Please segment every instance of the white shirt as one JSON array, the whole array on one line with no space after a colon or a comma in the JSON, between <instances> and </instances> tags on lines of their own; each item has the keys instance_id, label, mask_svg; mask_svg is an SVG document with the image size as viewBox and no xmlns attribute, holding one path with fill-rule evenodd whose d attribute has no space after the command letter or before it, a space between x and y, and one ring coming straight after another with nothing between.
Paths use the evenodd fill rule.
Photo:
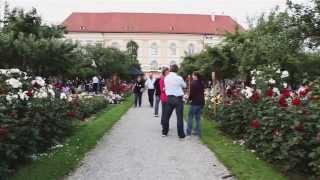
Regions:
<instances>
[{"instance_id":1,"label":"white shirt","mask_svg":"<svg viewBox=\"0 0 320 180\"><path fill-rule=\"evenodd\" d=\"M184 95L183 88L186 88L186 84L181 76L180 76L173 72L171 72L165 77L164 81L165 87L165 91L167 96L171 95L176 96L182 96Z\"/></svg>"},{"instance_id":2,"label":"white shirt","mask_svg":"<svg viewBox=\"0 0 320 180\"><path fill-rule=\"evenodd\" d=\"M151 79L149 77L145 83L146 88L149 89L154 89L154 85L155 79Z\"/></svg>"},{"instance_id":3,"label":"white shirt","mask_svg":"<svg viewBox=\"0 0 320 180\"><path fill-rule=\"evenodd\" d=\"M95 76L93 78L93 83L99 83L99 79Z\"/></svg>"}]
</instances>

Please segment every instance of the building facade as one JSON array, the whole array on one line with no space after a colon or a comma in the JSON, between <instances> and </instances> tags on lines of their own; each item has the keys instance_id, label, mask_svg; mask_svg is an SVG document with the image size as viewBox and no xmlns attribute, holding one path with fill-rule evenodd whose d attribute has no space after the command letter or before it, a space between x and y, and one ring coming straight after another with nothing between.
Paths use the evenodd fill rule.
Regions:
<instances>
[{"instance_id":1,"label":"building facade","mask_svg":"<svg viewBox=\"0 0 320 180\"><path fill-rule=\"evenodd\" d=\"M237 27L241 28L233 19L228 16L206 15L168 14L140 13L72 13L63 23L66 27L68 31L66 38L76 41L83 45L88 44L101 44L106 47L113 47L125 51L127 43L132 40L136 42L139 46L138 53L138 59L144 72L155 71L164 66L168 66L171 64L180 64L186 55L192 55L201 52L207 46L214 46L222 40L226 32L235 32Z\"/></svg>"}]
</instances>

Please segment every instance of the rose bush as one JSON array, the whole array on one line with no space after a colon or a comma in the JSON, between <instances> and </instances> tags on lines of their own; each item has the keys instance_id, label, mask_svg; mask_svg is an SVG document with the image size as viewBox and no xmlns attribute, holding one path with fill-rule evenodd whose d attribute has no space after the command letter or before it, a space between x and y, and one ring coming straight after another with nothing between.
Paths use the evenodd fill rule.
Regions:
<instances>
[{"instance_id":1,"label":"rose bush","mask_svg":"<svg viewBox=\"0 0 320 180\"><path fill-rule=\"evenodd\" d=\"M224 102L217 109L217 113L213 114L212 108L207 105L207 115L218 122L221 130L230 135L236 139L244 141L247 147L254 150L258 155L268 161L282 166L284 172L298 172L305 174L309 177L320 178L320 113L319 92L320 90L319 81L315 81L307 85L303 85L296 90L292 90L291 85L286 84L286 80L289 76L288 72L270 66L257 70L251 71L251 87L246 87L241 90L241 96L237 93L233 93L231 98L224 97Z\"/></svg>"},{"instance_id":2,"label":"rose bush","mask_svg":"<svg viewBox=\"0 0 320 180\"><path fill-rule=\"evenodd\" d=\"M56 90L53 86L47 84L43 78L39 77L30 78L27 74L17 69L0 69L0 160L0 179L7 177L11 173L21 164L33 159L39 154L43 153L49 148L60 144L66 136L70 135L75 125L89 116L106 107L108 103L103 96L92 97L92 96L81 97L77 95L73 96L62 93L57 98Z\"/></svg>"}]
</instances>

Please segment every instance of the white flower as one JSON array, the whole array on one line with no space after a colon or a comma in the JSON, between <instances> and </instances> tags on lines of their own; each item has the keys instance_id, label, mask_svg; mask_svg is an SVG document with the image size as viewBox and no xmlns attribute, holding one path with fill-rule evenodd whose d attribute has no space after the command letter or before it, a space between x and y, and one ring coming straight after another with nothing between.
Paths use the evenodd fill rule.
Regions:
<instances>
[{"instance_id":1,"label":"white flower","mask_svg":"<svg viewBox=\"0 0 320 180\"><path fill-rule=\"evenodd\" d=\"M35 78L35 80L32 80L32 85L38 84L39 85L42 87L45 86L45 82L43 78L38 76L38 77Z\"/></svg>"},{"instance_id":2,"label":"white flower","mask_svg":"<svg viewBox=\"0 0 320 180\"><path fill-rule=\"evenodd\" d=\"M275 80L271 78L268 82L271 84L275 84L277 82Z\"/></svg>"},{"instance_id":3,"label":"white flower","mask_svg":"<svg viewBox=\"0 0 320 180\"><path fill-rule=\"evenodd\" d=\"M281 78L284 78L289 77L289 72L287 71L283 71L281 75Z\"/></svg>"},{"instance_id":4,"label":"white flower","mask_svg":"<svg viewBox=\"0 0 320 180\"><path fill-rule=\"evenodd\" d=\"M256 74L259 75L261 74L261 71L257 71Z\"/></svg>"},{"instance_id":5,"label":"white flower","mask_svg":"<svg viewBox=\"0 0 320 180\"><path fill-rule=\"evenodd\" d=\"M21 74L21 71L18 69L10 69L9 68L8 73L13 74Z\"/></svg>"},{"instance_id":6,"label":"white flower","mask_svg":"<svg viewBox=\"0 0 320 180\"><path fill-rule=\"evenodd\" d=\"M280 74L281 72L281 70L279 69L277 69L276 73Z\"/></svg>"},{"instance_id":7,"label":"white flower","mask_svg":"<svg viewBox=\"0 0 320 180\"><path fill-rule=\"evenodd\" d=\"M274 87L273 88L272 90L274 94L279 95L280 95L280 90L278 88Z\"/></svg>"},{"instance_id":8,"label":"white flower","mask_svg":"<svg viewBox=\"0 0 320 180\"><path fill-rule=\"evenodd\" d=\"M9 70L4 69L0 69L0 74L5 75L7 75L7 71Z\"/></svg>"},{"instance_id":9,"label":"white flower","mask_svg":"<svg viewBox=\"0 0 320 180\"><path fill-rule=\"evenodd\" d=\"M256 72L256 69L255 69L250 72L252 76L253 75L256 74L257 70Z\"/></svg>"},{"instance_id":10,"label":"white flower","mask_svg":"<svg viewBox=\"0 0 320 180\"><path fill-rule=\"evenodd\" d=\"M288 84L287 83L283 83L283 87L286 88L288 87Z\"/></svg>"},{"instance_id":11,"label":"white flower","mask_svg":"<svg viewBox=\"0 0 320 180\"><path fill-rule=\"evenodd\" d=\"M241 90L241 93L248 99L252 97L253 93L253 89L249 87L245 87L247 88Z\"/></svg>"},{"instance_id":12,"label":"white flower","mask_svg":"<svg viewBox=\"0 0 320 180\"><path fill-rule=\"evenodd\" d=\"M251 84L254 85L256 84L256 80L254 76L251 81Z\"/></svg>"},{"instance_id":13,"label":"white flower","mask_svg":"<svg viewBox=\"0 0 320 180\"><path fill-rule=\"evenodd\" d=\"M23 91L21 89L18 93L20 99L23 100L28 100L29 98L28 94L27 96L28 91L21 92Z\"/></svg>"},{"instance_id":14,"label":"white flower","mask_svg":"<svg viewBox=\"0 0 320 180\"><path fill-rule=\"evenodd\" d=\"M16 94L8 94L7 96L6 94L6 100L10 103L13 101L11 100L17 99L20 97Z\"/></svg>"},{"instance_id":15,"label":"white flower","mask_svg":"<svg viewBox=\"0 0 320 180\"><path fill-rule=\"evenodd\" d=\"M22 83L17 79L13 78L11 78L7 80L6 79L6 83L11 86L11 87L17 89L15 88L19 88L22 87Z\"/></svg>"},{"instance_id":16,"label":"white flower","mask_svg":"<svg viewBox=\"0 0 320 180\"><path fill-rule=\"evenodd\" d=\"M55 97L55 93L53 89L52 88L48 88L48 94L52 97L54 98Z\"/></svg>"},{"instance_id":17,"label":"white flower","mask_svg":"<svg viewBox=\"0 0 320 180\"><path fill-rule=\"evenodd\" d=\"M35 91L34 96L36 98L47 98L48 97L48 93L46 89L46 88L43 87L37 91Z\"/></svg>"},{"instance_id":18,"label":"white flower","mask_svg":"<svg viewBox=\"0 0 320 180\"><path fill-rule=\"evenodd\" d=\"M66 93L63 93L63 91L60 95L60 99L67 99L67 97Z\"/></svg>"}]
</instances>

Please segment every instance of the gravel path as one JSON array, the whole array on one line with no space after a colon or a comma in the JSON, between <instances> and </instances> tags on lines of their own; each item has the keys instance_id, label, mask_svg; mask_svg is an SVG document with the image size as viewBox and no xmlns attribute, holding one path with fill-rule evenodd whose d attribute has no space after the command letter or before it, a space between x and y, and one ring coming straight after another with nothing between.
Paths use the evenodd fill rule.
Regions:
<instances>
[{"instance_id":1,"label":"gravel path","mask_svg":"<svg viewBox=\"0 0 320 180\"><path fill-rule=\"evenodd\" d=\"M229 174L225 167L218 161L213 153L195 137L183 140L179 140L177 135L175 114L171 117L169 137L161 137L161 133L160 118L153 117L153 111L145 102L142 108L131 108L113 128L110 133L105 135L98 144L95 149L90 152L86 157L79 168L66 179L71 180L202 180L231 179L233 178L221 178ZM143 101L147 102L145 96Z\"/></svg>"}]
</instances>

